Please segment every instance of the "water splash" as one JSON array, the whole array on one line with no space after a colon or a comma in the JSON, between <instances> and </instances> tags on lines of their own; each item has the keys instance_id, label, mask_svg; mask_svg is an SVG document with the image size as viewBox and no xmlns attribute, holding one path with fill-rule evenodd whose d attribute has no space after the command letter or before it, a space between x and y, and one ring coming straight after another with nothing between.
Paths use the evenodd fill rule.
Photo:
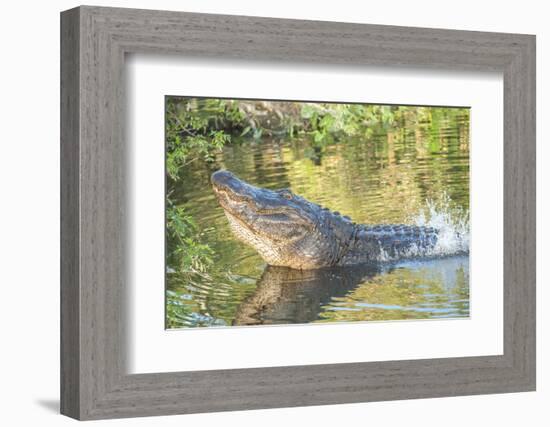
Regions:
<instances>
[{"instance_id":1,"label":"water splash","mask_svg":"<svg viewBox=\"0 0 550 427\"><path fill-rule=\"evenodd\" d=\"M418 226L434 227L438 232L437 244L424 255L435 256L444 256L462 253L468 253L470 244L470 235L469 212L458 207L454 207L449 196L444 194L439 201L428 200L424 209L409 219L410 222Z\"/></svg>"},{"instance_id":2,"label":"water splash","mask_svg":"<svg viewBox=\"0 0 550 427\"><path fill-rule=\"evenodd\" d=\"M431 257L442 257L454 255L465 254L469 252L470 239L469 212L453 205L451 198L445 194L437 201L427 199L424 208L405 220L409 224L436 230L436 234L430 230L426 230L415 236L416 242L403 247L386 246L383 241L379 240L379 253L376 261L389 262L405 259Z\"/></svg>"}]
</instances>

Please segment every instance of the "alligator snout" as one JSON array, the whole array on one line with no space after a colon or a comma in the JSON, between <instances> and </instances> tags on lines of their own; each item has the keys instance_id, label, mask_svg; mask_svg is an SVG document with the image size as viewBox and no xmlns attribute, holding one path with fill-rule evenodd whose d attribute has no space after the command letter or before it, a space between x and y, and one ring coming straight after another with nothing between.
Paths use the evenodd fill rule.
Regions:
<instances>
[{"instance_id":1,"label":"alligator snout","mask_svg":"<svg viewBox=\"0 0 550 427\"><path fill-rule=\"evenodd\" d=\"M211 180L212 184L216 187L230 187L240 180L232 173L226 170L220 170L215 172L211 176Z\"/></svg>"},{"instance_id":2,"label":"alligator snout","mask_svg":"<svg viewBox=\"0 0 550 427\"><path fill-rule=\"evenodd\" d=\"M247 185L232 173L228 171L224 170L220 170L215 172L211 175L211 182L215 190L222 190L229 193L233 193L235 195L243 195L247 193Z\"/></svg>"}]
</instances>

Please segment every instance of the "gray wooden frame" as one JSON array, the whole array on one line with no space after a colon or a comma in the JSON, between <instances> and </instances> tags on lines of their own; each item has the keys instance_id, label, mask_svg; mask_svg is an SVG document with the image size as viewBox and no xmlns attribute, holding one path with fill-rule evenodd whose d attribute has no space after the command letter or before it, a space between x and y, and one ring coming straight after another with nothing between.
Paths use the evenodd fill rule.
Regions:
<instances>
[{"instance_id":1,"label":"gray wooden frame","mask_svg":"<svg viewBox=\"0 0 550 427\"><path fill-rule=\"evenodd\" d=\"M92 419L299 406L475 394L527 391L535 389L535 36L525 35L384 26L93 7L84 6L61 13L61 413L79 419ZM325 64L413 66L457 70L490 70L504 73L504 355L492 356L244 369L127 375L125 368L125 326L126 236L125 213L124 60L126 52L165 53L192 56L253 59Z\"/></svg>"}]
</instances>

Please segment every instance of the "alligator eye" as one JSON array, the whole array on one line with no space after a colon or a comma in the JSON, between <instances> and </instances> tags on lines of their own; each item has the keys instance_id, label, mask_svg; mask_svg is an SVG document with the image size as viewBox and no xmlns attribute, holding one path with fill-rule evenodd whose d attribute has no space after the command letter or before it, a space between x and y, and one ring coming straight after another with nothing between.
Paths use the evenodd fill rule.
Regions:
<instances>
[{"instance_id":1,"label":"alligator eye","mask_svg":"<svg viewBox=\"0 0 550 427\"><path fill-rule=\"evenodd\" d=\"M292 200L293 196L290 190L286 189L280 191L281 196L288 200Z\"/></svg>"}]
</instances>

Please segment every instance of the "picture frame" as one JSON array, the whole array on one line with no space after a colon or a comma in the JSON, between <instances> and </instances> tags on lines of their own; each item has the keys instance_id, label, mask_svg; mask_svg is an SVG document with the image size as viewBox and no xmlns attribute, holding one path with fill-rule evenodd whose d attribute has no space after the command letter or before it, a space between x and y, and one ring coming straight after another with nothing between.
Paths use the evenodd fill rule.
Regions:
<instances>
[{"instance_id":1,"label":"picture frame","mask_svg":"<svg viewBox=\"0 0 550 427\"><path fill-rule=\"evenodd\" d=\"M82 6L61 13L61 413L81 420L238 410L527 391L536 390L535 301L536 230L535 219L535 36L527 35L264 18ZM128 53L170 54L220 58L256 59L350 66L371 65L502 72L504 84L504 258L503 355L488 356L200 371L168 373L128 374L125 368L127 332L125 304L127 276L126 167L124 92L124 60Z\"/></svg>"}]
</instances>

